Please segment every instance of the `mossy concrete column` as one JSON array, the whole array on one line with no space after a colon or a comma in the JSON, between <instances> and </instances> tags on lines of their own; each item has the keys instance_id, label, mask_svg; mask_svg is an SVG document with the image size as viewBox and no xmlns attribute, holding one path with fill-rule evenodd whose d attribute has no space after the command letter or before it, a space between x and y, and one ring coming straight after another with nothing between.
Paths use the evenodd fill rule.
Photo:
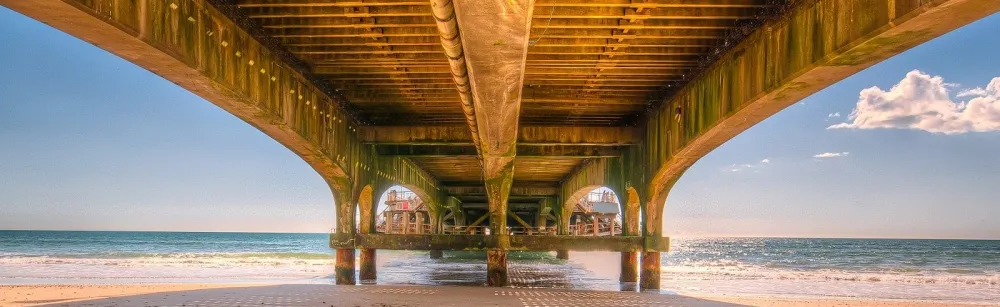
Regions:
<instances>
[{"instance_id":1,"label":"mossy concrete column","mask_svg":"<svg viewBox=\"0 0 1000 307\"><path fill-rule=\"evenodd\" d=\"M355 270L355 249L336 249L336 262L335 266L336 284L339 285L356 285Z\"/></svg>"},{"instance_id":2,"label":"mossy concrete column","mask_svg":"<svg viewBox=\"0 0 1000 307\"><path fill-rule=\"evenodd\" d=\"M569 216L572 212L570 209L567 214L567 209L561 208L556 212L558 213L557 220L556 230L558 235L564 236L565 235L569 235ZM568 250L557 250L556 255L557 259L565 260L569 260L569 254Z\"/></svg>"},{"instance_id":3,"label":"mossy concrete column","mask_svg":"<svg viewBox=\"0 0 1000 307\"><path fill-rule=\"evenodd\" d=\"M512 153L509 157L497 157L484 159L484 175L489 206L490 236L496 237L495 245L491 247L487 254L487 286L505 287L508 283L507 272L507 251L510 246L509 232L507 227L508 199L513 179L514 158Z\"/></svg>"},{"instance_id":4,"label":"mossy concrete column","mask_svg":"<svg viewBox=\"0 0 1000 307\"><path fill-rule=\"evenodd\" d=\"M621 263L620 282L627 283L633 283L638 282L639 273L638 268L638 252L631 251L627 252L621 252Z\"/></svg>"},{"instance_id":5,"label":"mossy concrete column","mask_svg":"<svg viewBox=\"0 0 1000 307\"><path fill-rule=\"evenodd\" d=\"M359 278L362 283L374 283L377 279L377 274L376 263L377 258L376 249L361 249L360 251Z\"/></svg>"},{"instance_id":6,"label":"mossy concrete column","mask_svg":"<svg viewBox=\"0 0 1000 307\"><path fill-rule=\"evenodd\" d=\"M487 286L496 287L503 287L508 285L507 258L507 250L487 250Z\"/></svg>"},{"instance_id":7,"label":"mossy concrete column","mask_svg":"<svg viewBox=\"0 0 1000 307\"><path fill-rule=\"evenodd\" d=\"M640 226L640 208L642 201L636 189L632 187L627 187L624 199L620 199L625 201L623 219L623 236L634 236L641 235ZM620 282L625 283L633 283L638 282L639 274L639 252L635 251L627 251L621 253L621 263Z\"/></svg>"},{"instance_id":8,"label":"mossy concrete column","mask_svg":"<svg viewBox=\"0 0 1000 307\"><path fill-rule=\"evenodd\" d=\"M660 252L643 252L641 260L642 264L640 276L640 289L645 290L659 290L661 285L660 266Z\"/></svg>"},{"instance_id":9,"label":"mossy concrete column","mask_svg":"<svg viewBox=\"0 0 1000 307\"><path fill-rule=\"evenodd\" d=\"M432 259L439 259L443 258L443 251L441 250L432 250L429 252L431 260Z\"/></svg>"},{"instance_id":10,"label":"mossy concrete column","mask_svg":"<svg viewBox=\"0 0 1000 307\"><path fill-rule=\"evenodd\" d=\"M336 215L336 232L341 235L353 235L357 233L355 226L355 203L353 199L353 194L350 182L346 179L340 179L330 181L330 187L335 199ZM335 272L337 285L352 285L356 284L355 269L355 248L347 249L337 248L336 253Z\"/></svg>"},{"instance_id":11,"label":"mossy concrete column","mask_svg":"<svg viewBox=\"0 0 1000 307\"><path fill-rule=\"evenodd\" d=\"M373 189L371 185L367 185L361 191L357 200L360 220L358 224L358 232L364 234L370 234L375 233L375 218L373 213L376 209ZM361 283L374 283L377 279L376 258L377 260L376 249L367 248L365 249L360 249L358 278Z\"/></svg>"},{"instance_id":12,"label":"mossy concrete column","mask_svg":"<svg viewBox=\"0 0 1000 307\"><path fill-rule=\"evenodd\" d=\"M642 213L644 217L642 227L644 236L648 238L655 238L657 243L662 237L662 214L667 196L667 194L675 181L671 181L668 185L651 187L652 195L651 199L645 203ZM660 252L654 247L646 245L641 258L640 289L645 290L655 290L660 289L660 282L661 278L660 269Z\"/></svg>"},{"instance_id":13,"label":"mossy concrete column","mask_svg":"<svg viewBox=\"0 0 1000 307\"><path fill-rule=\"evenodd\" d=\"M568 260L569 258L569 251L567 250L559 250L555 253L557 253L557 258L563 260Z\"/></svg>"},{"instance_id":14,"label":"mossy concrete column","mask_svg":"<svg viewBox=\"0 0 1000 307\"><path fill-rule=\"evenodd\" d=\"M508 285L507 268L507 251L510 245L510 239L507 227L507 203L513 178L513 155L508 159L490 159L490 163L504 162L501 166L485 163L484 168L486 172L486 187L489 204L490 228L490 235L497 237L496 244L487 252L487 286L502 287Z\"/></svg>"}]
</instances>

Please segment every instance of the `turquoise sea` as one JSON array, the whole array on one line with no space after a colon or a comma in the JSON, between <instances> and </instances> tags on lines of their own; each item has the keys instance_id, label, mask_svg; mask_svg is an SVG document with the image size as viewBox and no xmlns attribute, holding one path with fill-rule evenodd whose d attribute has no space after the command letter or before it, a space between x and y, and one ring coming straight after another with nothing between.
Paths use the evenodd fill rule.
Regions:
<instances>
[{"instance_id":1,"label":"turquoise sea","mask_svg":"<svg viewBox=\"0 0 1000 307\"><path fill-rule=\"evenodd\" d=\"M672 252L662 255L663 294L729 294L804 297L843 297L975 302L1000 304L1000 241L850 239L718 238L673 240ZM0 284L53 283L129 283L220 282L333 283L333 251L327 247L327 234L131 232L23 231L0 231ZM511 279L515 286L610 290L621 290L618 280L619 254L596 253L572 253L569 261L558 260L550 253L512 253L509 260ZM477 253L446 253L444 259L433 260L423 251L378 251L379 284L461 285L482 285L485 281L485 257Z\"/></svg>"}]
</instances>

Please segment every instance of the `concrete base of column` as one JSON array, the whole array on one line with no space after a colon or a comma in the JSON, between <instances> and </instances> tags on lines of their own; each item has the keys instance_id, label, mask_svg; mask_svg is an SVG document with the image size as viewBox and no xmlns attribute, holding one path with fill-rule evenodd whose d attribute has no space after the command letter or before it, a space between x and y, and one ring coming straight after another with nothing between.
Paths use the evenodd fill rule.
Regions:
<instances>
[{"instance_id":1,"label":"concrete base of column","mask_svg":"<svg viewBox=\"0 0 1000 307\"><path fill-rule=\"evenodd\" d=\"M503 287L508 285L507 258L507 251L499 250L489 250L487 253L487 286L496 287Z\"/></svg>"},{"instance_id":2,"label":"concrete base of column","mask_svg":"<svg viewBox=\"0 0 1000 307\"><path fill-rule=\"evenodd\" d=\"M640 289L645 290L656 290L660 289L660 252L643 252L641 260L642 263L640 277Z\"/></svg>"},{"instance_id":3,"label":"concrete base of column","mask_svg":"<svg viewBox=\"0 0 1000 307\"><path fill-rule=\"evenodd\" d=\"M359 278L362 283L373 283L377 280L376 257L377 257L375 249L361 249L360 251Z\"/></svg>"},{"instance_id":4,"label":"concrete base of column","mask_svg":"<svg viewBox=\"0 0 1000 307\"><path fill-rule=\"evenodd\" d=\"M441 259L443 256L443 251L441 250L432 250L429 252L431 260L432 259Z\"/></svg>"},{"instance_id":5,"label":"concrete base of column","mask_svg":"<svg viewBox=\"0 0 1000 307\"><path fill-rule=\"evenodd\" d=\"M335 266L336 282L337 285L356 285L355 270L355 249L336 249L336 262Z\"/></svg>"},{"instance_id":6,"label":"concrete base of column","mask_svg":"<svg viewBox=\"0 0 1000 307\"><path fill-rule=\"evenodd\" d=\"M569 259L569 254L568 250L558 250L557 253L557 257L558 259L567 260Z\"/></svg>"},{"instance_id":7,"label":"concrete base of column","mask_svg":"<svg viewBox=\"0 0 1000 307\"><path fill-rule=\"evenodd\" d=\"M638 269L638 252L621 252L621 265L620 282L627 283L634 283L638 281L639 274Z\"/></svg>"}]
</instances>

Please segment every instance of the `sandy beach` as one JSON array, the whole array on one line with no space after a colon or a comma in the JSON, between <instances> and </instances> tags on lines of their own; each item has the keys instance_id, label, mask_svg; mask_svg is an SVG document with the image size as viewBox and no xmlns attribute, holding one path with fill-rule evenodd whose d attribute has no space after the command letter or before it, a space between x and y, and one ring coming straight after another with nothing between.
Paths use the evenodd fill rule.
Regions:
<instances>
[{"instance_id":1,"label":"sandy beach","mask_svg":"<svg viewBox=\"0 0 1000 307\"><path fill-rule=\"evenodd\" d=\"M472 303L481 306L590 306L655 306L666 304L673 306L708 307L768 306L773 307L811 306L838 307L872 306L891 307L934 307L997 306L938 302L929 302L853 299L817 299L722 296L705 297L640 293L529 289L469 287L379 286L288 285L243 284L124 284L120 285L0 285L0 306L8 307L23 306L152 306L166 305L237 306L242 304L294 306L467 306Z\"/></svg>"},{"instance_id":2,"label":"sandy beach","mask_svg":"<svg viewBox=\"0 0 1000 307\"><path fill-rule=\"evenodd\" d=\"M28 306L34 306L57 303L66 303L80 301L104 299L108 298L157 293L168 295L172 292L179 292L197 290L242 287L255 286L246 284L114 284L112 285L0 285L0 306L5 307Z\"/></svg>"}]
</instances>

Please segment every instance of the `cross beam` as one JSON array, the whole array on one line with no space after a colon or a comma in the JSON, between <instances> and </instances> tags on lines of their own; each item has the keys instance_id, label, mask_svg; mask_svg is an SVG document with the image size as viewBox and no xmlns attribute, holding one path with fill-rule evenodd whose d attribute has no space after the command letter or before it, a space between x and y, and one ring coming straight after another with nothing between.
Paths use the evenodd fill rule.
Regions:
<instances>
[{"instance_id":1,"label":"cross beam","mask_svg":"<svg viewBox=\"0 0 1000 307\"><path fill-rule=\"evenodd\" d=\"M555 187L512 187L510 191L511 195L524 196L555 196L559 194L559 189ZM486 196L486 189L481 185L476 186L446 186L445 188L448 194L454 196Z\"/></svg>"},{"instance_id":2,"label":"cross beam","mask_svg":"<svg viewBox=\"0 0 1000 307\"><path fill-rule=\"evenodd\" d=\"M636 144L642 138L636 134L637 130L631 127L590 127L568 126L522 126L518 128L517 141L518 145L576 145L615 146ZM358 129L360 142L370 144L399 144L422 145L445 145L474 144L469 128L464 126L363 126Z\"/></svg>"},{"instance_id":3,"label":"cross beam","mask_svg":"<svg viewBox=\"0 0 1000 307\"><path fill-rule=\"evenodd\" d=\"M619 157L621 154L617 148L606 146L583 145L579 146L547 145L529 145L519 144L516 149L516 156L521 157L577 158L583 159L592 158L604 158ZM471 145L422 145L389 144L377 146L378 155L389 156L418 157L445 157L474 156L478 155L476 148Z\"/></svg>"},{"instance_id":4,"label":"cross beam","mask_svg":"<svg viewBox=\"0 0 1000 307\"><path fill-rule=\"evenodd\" d=\"M525 235L509 236L509 243L501 243L497 236L451 234L451 235L422 234L400 235L386 234L330 234L330 247L340 249L365 249L416 250L490 250L501 244L507 244L509 250L528 251L542 251L563 250L588 251L669 251L669 238L665 238L633 236L567 236L541 235L535 236Z\"/></svg>"}]
</instances>

